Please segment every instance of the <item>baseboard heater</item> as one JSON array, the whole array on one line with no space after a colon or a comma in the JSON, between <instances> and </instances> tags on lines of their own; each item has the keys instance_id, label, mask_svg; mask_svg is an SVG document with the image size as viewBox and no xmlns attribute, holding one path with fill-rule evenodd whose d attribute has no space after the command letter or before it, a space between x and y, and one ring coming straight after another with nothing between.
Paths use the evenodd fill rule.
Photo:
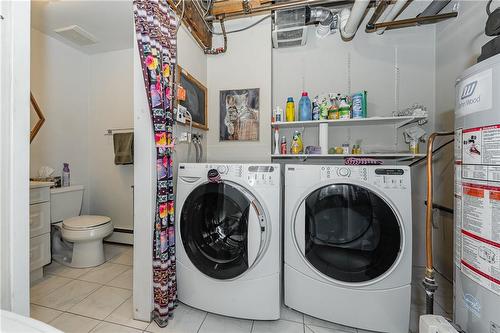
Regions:
<instances>
[{"instance_id":1,"label":"baseboard heater","mask_svg":"<svg viewBox=\"0 0 500 333\"><path fill-rule=\"evenodd\" d=\"M109 242L116 243L133 245L133 229L114 228L113 234L104 240L105 242Z\"/></svg>"}]
</instances>

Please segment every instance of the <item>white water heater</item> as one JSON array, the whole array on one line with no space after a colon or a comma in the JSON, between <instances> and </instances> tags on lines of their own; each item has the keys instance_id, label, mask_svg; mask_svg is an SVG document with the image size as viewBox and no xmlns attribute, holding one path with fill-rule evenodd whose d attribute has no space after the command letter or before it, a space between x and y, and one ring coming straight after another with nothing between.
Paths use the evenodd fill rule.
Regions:
<instances>
[{"instance_id":1,"label":"white water heater","mask_svg":"<svg viewBox=\"0 0 500 333\"><path fill-rule=\"evenodd\" d=\"M454 322L467 333L500 333L500 55L496 55L473 66L465 71L456 82L455 133L455 182L454 197L455 220L454 297Z\"/></svg>"}]
</instances>

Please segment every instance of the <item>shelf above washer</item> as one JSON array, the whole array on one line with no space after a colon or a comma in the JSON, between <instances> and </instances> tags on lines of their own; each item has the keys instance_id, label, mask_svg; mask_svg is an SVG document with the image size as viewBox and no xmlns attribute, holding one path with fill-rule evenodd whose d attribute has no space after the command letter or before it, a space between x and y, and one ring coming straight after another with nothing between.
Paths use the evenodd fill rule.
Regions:
<instances>
[{"instance_id":1,"label":"shelf above washer","mask_svg":"<svg viewBox=\"0 0 500 333\"><path fill-rule=\"evenodd\" d=\"M319 159L342 159L348 157L368 158L381 159L387 159L410 160L427 156L424 153L416 154L400 152L389 153L376 153L354 154L291 154L282 155L273 154L270 156L274 159L292 159L296 158L301 159L306 159L310 158Z\"/></svg>"},{"instance_id":2,"label":"shelf above washer","mask_svg":"<svg viewBox=\"0 0 500 333\"><path fill-rule=\"evenodd\" d=\"M305 121L283 122L272 122L271 125L273 127L292 128L309 127L319 126L319 124L325 123L331 126L359 126L382 125L394 125L398 128L409 124L427 119L427 116L402 116L400 117L375 117L355 119L337 120L311 120Z\"/></svg>"}]
</instances>

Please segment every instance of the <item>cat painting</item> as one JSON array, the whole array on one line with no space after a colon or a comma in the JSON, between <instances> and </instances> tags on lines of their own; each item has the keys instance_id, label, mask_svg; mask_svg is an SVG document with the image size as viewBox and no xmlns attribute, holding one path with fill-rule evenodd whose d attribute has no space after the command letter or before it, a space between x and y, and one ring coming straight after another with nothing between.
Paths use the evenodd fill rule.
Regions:
<instances>
[{"instance_id":1,"label":"cat painting","mask_svg":"<svg viewBox=\"0 0 500 333\"><path fill-rule=\"evenodd\" d=\"M259 137L259 89L246 89L242 90L229 90L220 92L220 141L258 141Z\"/></svg>"}]
</instances>

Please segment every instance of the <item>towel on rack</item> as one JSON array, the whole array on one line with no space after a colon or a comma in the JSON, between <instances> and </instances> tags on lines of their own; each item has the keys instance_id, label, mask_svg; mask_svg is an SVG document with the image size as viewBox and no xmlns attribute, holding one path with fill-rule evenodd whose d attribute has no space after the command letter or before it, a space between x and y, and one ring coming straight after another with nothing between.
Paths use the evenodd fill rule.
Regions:
<instances>
[{"instance_id":1,"label":"towel on rack","mask_svg":"<svg viewBox=\"0 0 500 333\"><path fill-rule=\"evenodd\" d=\"M134 157L133 144L134 132L128 133L114 133L113 136L114 149L115 157L114 162L116 165L120 165L133 164Z\"/></svg>"}]
</instances>

